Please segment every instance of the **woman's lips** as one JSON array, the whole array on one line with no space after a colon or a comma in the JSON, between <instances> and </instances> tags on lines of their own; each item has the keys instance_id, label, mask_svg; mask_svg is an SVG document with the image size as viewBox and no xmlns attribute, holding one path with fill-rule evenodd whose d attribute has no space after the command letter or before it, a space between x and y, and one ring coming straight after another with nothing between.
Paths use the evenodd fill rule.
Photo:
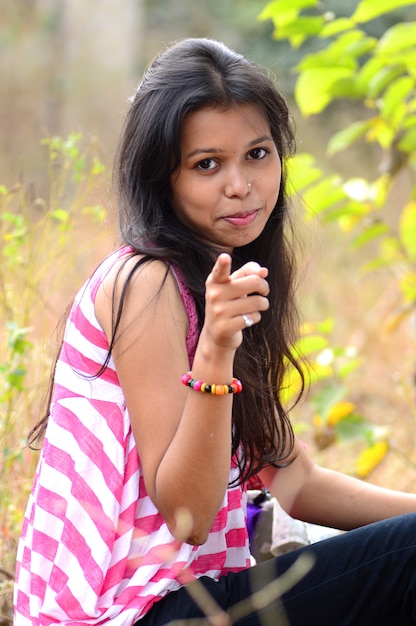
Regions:
<instances>
[{"instance_id":1,"label":"woman's lips","mask_svg":"<svg viewBox=\"0 0 416 626\"><path fill-rule=\"evenodd\" d=\"M238 213L222 218L227 222L235 226L246 226L251 224L256 218L258 213L258 209L243 213Z\"/></svg>"}]
</instances>

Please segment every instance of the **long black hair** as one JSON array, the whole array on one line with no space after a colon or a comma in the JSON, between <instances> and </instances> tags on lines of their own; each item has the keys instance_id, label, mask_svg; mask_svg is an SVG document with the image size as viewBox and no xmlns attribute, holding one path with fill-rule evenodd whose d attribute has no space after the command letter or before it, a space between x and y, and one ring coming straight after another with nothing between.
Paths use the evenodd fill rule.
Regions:
<instances>
[{"instance_id":1,"label":"long black hair","mask_svg":"<svg viewBox=\"0 0 416 626\"><path fill-rule=\"evenodd\" d=\"M269 463L282 466L293 448L293 432L280 396L285 369L289 361L298 371L303 382L302 371L291 350L297 331L297 314L294 295L295 260L286 192L285 160L294 153L295 144L291 118L285 101L268 76L249 60L217 41L204 38L189 38L175 43L157 55L145 73L127 113L114 165L114 178L118 194L119 229L122 243L130 245L139 258L138 265L158 258L179 268L195 300L201 328L205 312L205 281L219 252L197 238L175 215L172 209L171 177L181 164L180 140L183 123L188 114L207 107L226 109L245 103L256 106L270 126L272 137L282 162L282 174L278 200L261 235L252 243L233 250L233 270L252 259L269 269L270 308L262 314L261 322L244 331L244 340L235 355L234 375L244 380L244 393L233 398L233 451L241 445L243 450L240 460L240 477L245 479ZM123 295L116 313L110 352L115 341L125 296ZM276 413L281 427L276 425Z\"/></svg>"}]
</instances>

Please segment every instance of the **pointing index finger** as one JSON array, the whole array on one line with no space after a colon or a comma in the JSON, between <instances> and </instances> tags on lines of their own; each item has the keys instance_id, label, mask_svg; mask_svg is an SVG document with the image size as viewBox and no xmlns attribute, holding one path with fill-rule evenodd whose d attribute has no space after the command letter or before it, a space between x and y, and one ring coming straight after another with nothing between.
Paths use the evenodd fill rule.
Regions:
<instances>
[{"instance_id":1,"label":"pointing index finger","mask_svg":"<svg viewBox=\"0 0 416 626\"><path fill-rule=\"evenodd\" d=\"M213 282L220 283L224 283L228 282L230 278L231 264L231 258L229 254L225 253L221 253L218 257L214 265L212 270L211 275Z\"/></svg>"}]
</instances>

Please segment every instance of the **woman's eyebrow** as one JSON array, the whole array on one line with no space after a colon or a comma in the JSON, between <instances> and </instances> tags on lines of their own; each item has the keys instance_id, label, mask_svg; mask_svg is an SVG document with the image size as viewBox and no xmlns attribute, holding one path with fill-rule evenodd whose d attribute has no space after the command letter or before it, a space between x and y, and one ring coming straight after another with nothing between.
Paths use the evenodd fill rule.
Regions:
<instances>
[{"instance_id":1,"label":"woman's eyebrow","mask_svg":"<svg viewBox=\"0 0 416 626\"><path fill-rule=\"evenodd\" d=\"M267 141L273 141L273 140L272 136L268 135L264 135L255 139L247 144L247 147L251 147L259 143L261 143Z\"/></svg>"},{"instance_id":2,"label":"woman's eyebrow","mask_svg":"<svg viewBox=\"0 0 416 626\"><path fill-rule=\"evenodd\" d=\"M209 148L198 148L185 155L185 158L190 158L195 156L199 154L212 153L218 154L224 151L217 148L211 147L207 147Z\"/></svg>"},{"instance_id":3,"label":"woman's eyebrow","mask_svg":"<svg viewBox=\"0 0 416 626\"><path fill-rule=\"evenodd\" d=\"M199 154L203 154L210 153L219 154L225 151L214 147L213 147L209 147L205 148L198 148L185 155L185 158L191 158ZM265 141L273 141L273 138L269 135L263 135L249 142L245 147L249 148Z\"/></svg>"}]
</instances>

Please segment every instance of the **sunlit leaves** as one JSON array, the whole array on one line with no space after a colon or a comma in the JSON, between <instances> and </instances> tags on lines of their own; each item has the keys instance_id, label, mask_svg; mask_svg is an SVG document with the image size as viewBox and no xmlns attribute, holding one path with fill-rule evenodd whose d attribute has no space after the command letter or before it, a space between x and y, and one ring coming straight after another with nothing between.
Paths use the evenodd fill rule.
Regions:
<instances>
[{"instance_id":1,"label":"sunlit leaves","mask_svg":"<svg viewBox=\"0 0 416 626\"><path fill-rule=\"evenodd\" d=\"M274 35L276 39L289 39L292 45L295 47L299 47L308 36L318 35L324 23L324 18L319 15L313 16L300 16L300 10L307 9L317 6L319 0L275 0L267 5L258 18L263 21L270 19L273 21L275 28Z\"/></svg>"},{"instance_id":2,"label":"sunlit leaves","mask_svg":"<svg viewBox=\"0 0 416 626\"><path fill-rule=\"evenodd\" d=\"M388 29L384 35L380 39L378 45L378 53L386 55L390 55L399 51L402 51L408 48L414 49L416 38L416 22L406 22L397 24Z\"/></svg>"},{"instance_id":3,"label":"sunlit leaves","mask_svg":"<svg viewBox=\"0 0 416 626\"><path fill-rule=\"evenodd\" d=\"M293 354L302 360L302 367L307 388L321 381L335 377L341 381L360 365L360 360L352 347L337 347L330 342L330 337L333 330L334 322L331 318L319 323L304 325L299 339L293 347ZM301 381L299 375L293 366L288 361L282 391L282 398L285 403L289 403L296 397L300 390Z\"/></svg>"},{"instance_id":4,"label":"sunlit leaves","mask_svg":"<svg viewBox=\"0 0 416 626\"><path fill-rule=\"evenodd\" d=\"M415 84L415 80L409 76L402 76L394 80L387 86L380 108L380 112L383 117L392 121L393 124L398 124L404 117L408 108L407 105L408 98L414 94Z\"/></svg>"},{"instance_id":5,"label":"sunlit leaves","mask_svg":"<svg viewBox=\"0 0 416 626\"><path fill-rule=\"evenodd\" d=\"M335 67L326 66L322 68L314 68L306 69L300 74L295 87L295 96L299 107L304 116L316 114L325 109L332 99L331 89L341 80L349 78L353 70L350 68L333 66Z\"/></svg>"},{"instance_id":6,"label":"sunlit leaves","mask_svg":"<svg viewBox=\"0 0 416 626\"><path fill-rule=\"evenodd\" d=\"M355 248L379 241L378 255L366 263L366 270L406 263L416 263L415 206L413 200L401 207L398 230L393 229L385 221L382 210L388 203L395 176L405 167L416 167L416 22L395 23L383 33L379 40L367 34L361 25L394 9L405 6L416 5L416 0L401 2L385 2L361 0L352 16L339 18L335 14L325 13L321 31L313 38L326 40L326 45L318 50L304 55L296 69L298 76L295 87L295 96L302 114L306 116L322 113L330 104L339 99L360 100L367 108L370 114L340 129L329 139L327 150L329 156L345 152L356 142L362 141L380 146L382 153L379 174L371 181L364 178L345 180L338 174L324 172L310 155L300 155L289 164L290 193L301 192L307 217L311 219L318 216L326 222L336 220L343 231L351 234L351 244ZM302 31L302 15L307 8L308 18L318 12L317 3L286 3L278 1L268 4L262 17L273 19L277 30L284 24L286 31L289 27L289 19L293 21L292 30ZM404 298L408 302L412 288L401 289ZM410 284L400 278L404 273L401 265L397 284ZM303 33L309 38L306 28Z\"/></svg>"},{"instance_id":7,"label":"sunlit leaves","mask_svg":"<svg viewBox=\"0 0 416 626\"><path fill-rule=\"evenodd\" d=\"M316 165L315 157L313 155L305 153L299 153L288 161L286 166L288 174L288 191L289 195L303 191L306 187L320 179L323 174L322 170Z\"/></svg>"},{"instance_id":8,"label":"sunlit leaves","mask_svg":"<svg viewBox=\"0 0 416 626\"><path fill-rule=\"evenodd\" d=\"M396 287L402 301L383 322L383 330L392 330L416 310L416 187L413 176L416 165L416 22L408 21L392 24L378 39L370 34L367 23L402 7L416 6L416 0L360 0L352 15L340 17L323 9L317 2L276 1L268 3L260 18L273 20L275 39L285 39L295 48L307 40L313 42L296 67L295 98L302 116L321 115L340 100L359 102L358 119L337 129L329 139L327 153L332 165L341 154L348 158L350 147L367 143L380 155L379 167L371 179L365 170L350 178L336 172L336 166L329 172L310 154L299 154L288 163L288 190L291 197L302 196L306 219L320 219L322 224L334 221L349 240L352 251L365 247L370 253L361 271L386 270L396 278ZM359 357L335 346L332 330L324 331L310 324L295 347L295 352L306 356L305 377L312 390L314 413L312 424L317 445L322 448L335 442L359 441L364 444L353 470L364 479L384 457L388 450L388 432L370 423L348 397L347 376L360 365ZM284 392L285 399L293 400L300 387L300 380L289 363ZM406 169L405 186L396 194L398 178Z\"/></svg>"},{"instance_id":9,"label":"sunlit leaves","mask_svg":"<svg viewBox=\"0 0 416 626\"><path fill-rule=\"evenodd\" d=\"M365 120L360 120L355 122L333 134L328 143L327 150L329 155L333 155L337 153L345 150L366 133L369 128L370 121Z\"/></svg>"},{"instance_id":10,"label":"sunlit leaves","mask_svg":"<svg viewBox=\"0 0 416 626\"><path fill-rule=\"evenodd\" d=\"M305 208L308 215L315 216L320 213L325 212L326 209L335 207L340 202L345 200L345 193L342 188L342 179L337 175L330 175L323 178L313 186L311 186L304 192L303 197Z\"/></svg>"},{"instance_id":11,"label":"sunlit leaves","mask_svg":"<svg viewBox=\"0 0 416 626\"><path fill-rule=\"evenodd\" d=\"M321 31L320 36L324 38L332 37L344 32L352 29L356 26L353 20L349 18L335 18L325 24Z\"/></svg>"},{"instance_id":12,"label":"sunlit leaves","mask_svg":"<svg viewBox=\"0 0 416 626\"><path fill-rule=\"evenodd\" d=\"M413 0L361 0L351 18L354 21L360 23L367 22L387 13L393 10L397 10L399 8L415 4Z\"/></svg>"}]
</instances>

